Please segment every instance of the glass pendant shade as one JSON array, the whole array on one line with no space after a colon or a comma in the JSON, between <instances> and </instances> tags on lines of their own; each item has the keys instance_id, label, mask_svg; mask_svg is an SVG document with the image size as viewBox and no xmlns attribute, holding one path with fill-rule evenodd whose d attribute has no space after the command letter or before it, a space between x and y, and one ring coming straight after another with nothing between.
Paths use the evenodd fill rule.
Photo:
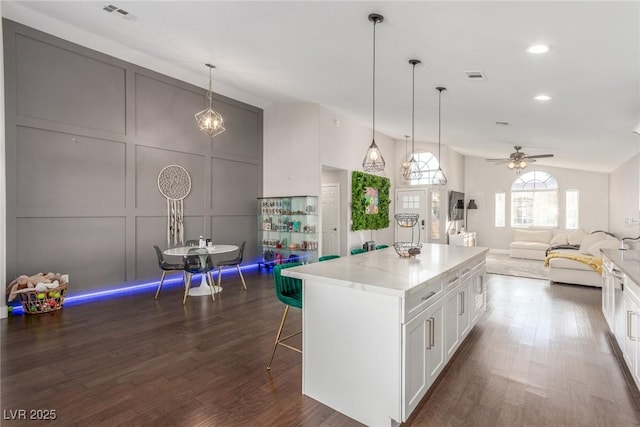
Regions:
<instances>
[{"instance_id":1,"label":"glass pendant shade","mask_svg":"<svg viewBox=\"0 0 640 427\"><path fill-rule=\"evenodd\" d=\"M385 161L377 145L373 139L372 142L367 151L363 160L363 169L367 172L378 172L384 170L385 165Z\"/></svg>"},{"instance_id":2,"label":"glass pendant shade","mask_svg":"<svg viewBox=\"0 0 640 427\"><path fill-rule=\"evenodd\" d=\"M443 170L439 167L435 174L434 175L433 180L433 184L443 186L447 184L447 179L445 175Z\"/></svg>"},{"instance_id":3,"label":"glass pendant shade","mask_svg":"<svg viewBox=\"0 0 640 427\"><path fill-rule=\"evenodd\" d=\"M383 22L384 18L382 15L372 13L368 15L368 20L373 23L373 91L372 89L373 97L372 107L373 112L372 117L372 141L365 155L362 165L364 172L379 172L384 170L385 166L385 161L375 141L375 51L375 30L376 24Z\"/></svg>"},{"instance_id":4,"label":"glass pendant shade","mask_svg":"<svg viewBox=\"0 0 640 427\"><path fill-rule=\"evenodd\" d=\"M410 164L407 149L407 145L409 136L407 135L405 135L405 155L403 159L403 162L401 162L401 167L403 170L403 174L404 176L404 172L410 167Z\"/></svg>"},{"instance_id":5,"label":"glass pendant shade","mask_svg":"<svg viewBox=\"0 0 640 427\"><path fill-rule=\"evenodd\" d=\"M207 93L207 97L209 101L209 107L195 115L196 121L200 130L210 136L211 138L225 131L224 122L222 116L217 112L212 109L212 91L211 86L212 78L211 73L214 66L210 64L205 64L209 69L209 88Z\"/></svg>"}]
</instances>

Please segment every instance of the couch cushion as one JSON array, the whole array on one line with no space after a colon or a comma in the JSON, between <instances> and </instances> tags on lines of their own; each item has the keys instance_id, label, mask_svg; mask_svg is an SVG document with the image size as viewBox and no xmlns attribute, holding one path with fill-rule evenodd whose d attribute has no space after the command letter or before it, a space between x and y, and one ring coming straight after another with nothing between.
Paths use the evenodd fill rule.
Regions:
<instances>
[{"instance_id":1,"label":"couch cushion","mask_svg":"<svg viewBox=\"0 0 640 427\"><path fill-rule=\"evenodd\" d=\"M588 253L592 255L600 258L601 256L600 249L616 249L620 247L620 242L618 239L611 237L607 237L607 238L595 243L588 248Z\"/></svg>"},{"instance_id":2,"label":"couch cushion","mask_svg":"<svg viewBox=\"0 0 640 427\"><path fill-rule=\"evenodd\" d=\"M534 242L545 243L548 245L551 240L552 236L552 230L528 230L514 229L512 242Z\"/></svg>"},{"instance_id":3,"label":"couch cushion","mask_svg":"<svg viewBox=\"0 0 640 427\"><path fill-rule=\"evenodd\" d=\"M597 232L592 234L587 234L582 238L578 252L584 254L590 254L589 250L592 245L607 238L607 234L601 232Z\"/></svg>"},{"instance_id":4,"label":"couch cushion","mask_svg":"<svg viewBox=\"0 0 640 427\"><path fill-rule=\"evenodd\" d=\"M584 263L575 260L562 258L553 258L549 260L549 266L552 268L560 268L574 270L578 270L595 271L590 266Z\"/></svg>"},{"instance_id":5,"label":"couch cushion","mask_svg":"<svg viewBox=\"0 0 640 427\"><path fill-rule=\"evenodd\" d=\"M580 244L582 239L585 235L586 234L583 230L579 229L573 231L568 234L567 239L569 244L574 245L578 245Z\"/></svg>"},{"instance_id":6,"label":"couch cushion","mask_svg":"<svg viewBox=\"0 0 640 427\"><path fill-rule=\"evenodd\" d=\"M510 244L510 249L515 249L538 250L544 252L549 247L548 243L533 242L521 241L515 241Z\"/></svg>"},{"instance_id":7,"label":"couch cushion","mask_svg":"<svg viewBox=\"0 0 640 427\"><path fill-rule=\"evenodd\" d=\"M550 242L551 245L564 245L568 244L567 235L568 237L569 232L562 232L553 236L553 237Z\"/></svg>"}]
</instances>

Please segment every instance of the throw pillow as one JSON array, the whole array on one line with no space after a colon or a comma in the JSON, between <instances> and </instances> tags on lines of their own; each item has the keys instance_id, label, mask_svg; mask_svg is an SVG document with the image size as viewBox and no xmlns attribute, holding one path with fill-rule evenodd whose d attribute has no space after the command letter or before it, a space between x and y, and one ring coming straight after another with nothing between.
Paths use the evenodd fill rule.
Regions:
<instances>
[{"instance_id":1,"label":"throw pillow","mask_svg":"<svg viewBox=\"0 0 640 427\"><path fill-rule=\"evenodd\" d=\"M580 243L579 253L583 253L586 254L590 253L589 250L592 245L603 240L607 238L607 234L600 232L592 234L588 234L583 237Z\"/></svg>"},{"instance_id":2,"label":"throw pillow","mask_svg":"<svg viewBox=\"0 0 640 427\"><path fill-rule=\"evenodd\" d=\"M567 240L569 244L574 245L578 245L580 244L582 239L585 235L586 233L582 230L578 229L571 232L567 235Z\"/></svg>"},{"instance_id":3,"label":"throw pillow","mask_svg":"<svg viewBox=\"0 0 640 427\"><path fill-rule=\"evenodd\" d=\"M590 254L596 257L601 257L600 249L616 249L620 247L620 243L618 239L610 237L609 237L593 244L588 250Z\"/></svg>"},{"instance_id":4,"label":"throw pillow","mask_svg":"<svg viewBox=\"0 0 640 427\"><path fill-rule=\"evenodd\" d=\"M550 244L553 246L554 245L564 245L568 244L568 242L567 237L569 233L567 232L563 232L556 234L551 240Z\"/></svg>"}]
</instances>

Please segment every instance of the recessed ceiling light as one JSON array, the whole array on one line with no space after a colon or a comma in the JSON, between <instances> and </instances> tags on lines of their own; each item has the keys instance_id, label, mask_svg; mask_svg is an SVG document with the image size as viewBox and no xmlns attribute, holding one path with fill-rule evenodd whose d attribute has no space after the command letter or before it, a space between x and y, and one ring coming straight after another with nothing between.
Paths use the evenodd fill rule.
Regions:
<instances>
[{"instance_id":1,"label":"recessed ceiling light","mask_svg":"<svg viewBox=\"0 0 640 427\"><path fill-rule=\"evenodd\" d=\"M538 45L533 45L528 48L527 52L534 54L540 54L548 52L551 48L551 46L542 44L536 44Z\"/></svg>"},{"instance_id":2,"label":"recessed ceiling light","mask_svg":"<svg viewBox=\"0 0 640 427\"><path fill-rule=\"evenodd\" d=\"M534 99L540 101L548 101L552 99L549 95L540 94L540 95L535 96Z\"/></svg>"}]
</instances>

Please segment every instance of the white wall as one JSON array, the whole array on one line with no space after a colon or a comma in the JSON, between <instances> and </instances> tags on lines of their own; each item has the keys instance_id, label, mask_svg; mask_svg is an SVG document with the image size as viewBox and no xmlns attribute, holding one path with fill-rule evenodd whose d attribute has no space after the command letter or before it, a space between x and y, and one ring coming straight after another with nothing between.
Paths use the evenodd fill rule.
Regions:
<instances>
[{"instance_id":1,"label":"white wall","mask_svg":"<svg viewBox=\"0 0 640 427\"><path fill-rule=\"evenodd\" d=\"M305 103L293 103L289 104L274 104L264 109L263 170L263 189L265 197L271 197L301 195L319 196L321 183L321 168L319 154L319 105Z\"/></svg>"},{"instance_id":2,"label":"white wall","mask_svg":"<svg viewBox=\"0 0 640 427\"><path fill-rule=\"evenodd\" d=\"M465 157L465 195L467 199L475 199L478 209L470 213L468 217L468 230L477 232L478 245L498 249L508 249L512 234L512 229L509 225L510 219L510 189L513 182L516 178L516 173L503 165L496 165L478 157ZM556 178L559 186L560 196L559 230L565 229L565 191L571 189L578 189L580 206L579 215L579 222L582 229L589 231L600 229L606 231L609 227L609 174L560 168L538 166L534 164L528 167L526 171L540 170L547 172ZM502 191L506 193L507 213L507 226L503 228L495 228L494 223L494 196L497 191ZM636 191L636 210L638 205ZM639 178L636 173L636 184Z\"/></svg>"},{"instance_id":3,"label":"white wall","mask_svg":"<svg viewBox=\"0 0 640 427\"><path fill-rule=\"evenodd\" d=\"M372 132L371 128L327 109L321 108L320 113L320 164L328 167L348 170L348 187L346 191L348 196L349 216L348 221L347 250L361 247L365 241L373 240L380 244L386 244L391 245L394 241L394 204L390 204L390 226L384 229L376 230L358 231L354 232L350 231L351 223L351 172L355 170L362 171L362 162L367 149L371 143L372 137ZM376 174L391 179L390 197L393 202L396 179L394 172L394 167L397 162L394 147L394 140L376 131L375 140L386 162L385 170Z\"/></svg>"},{"instance_id":4,"label":"white wall","mask_svg":"<svg viewBox=\"0 0 640 427\"><path fill-rule=\"evenodd\" d=\"M636 237L640 236L640 225L625 224L625 218L632 218L636 219L639 217L640 171L640 155L636 155L610 174L609 189L609 230L619 238L626 237Z\"/></svg>"}]
</instances>

